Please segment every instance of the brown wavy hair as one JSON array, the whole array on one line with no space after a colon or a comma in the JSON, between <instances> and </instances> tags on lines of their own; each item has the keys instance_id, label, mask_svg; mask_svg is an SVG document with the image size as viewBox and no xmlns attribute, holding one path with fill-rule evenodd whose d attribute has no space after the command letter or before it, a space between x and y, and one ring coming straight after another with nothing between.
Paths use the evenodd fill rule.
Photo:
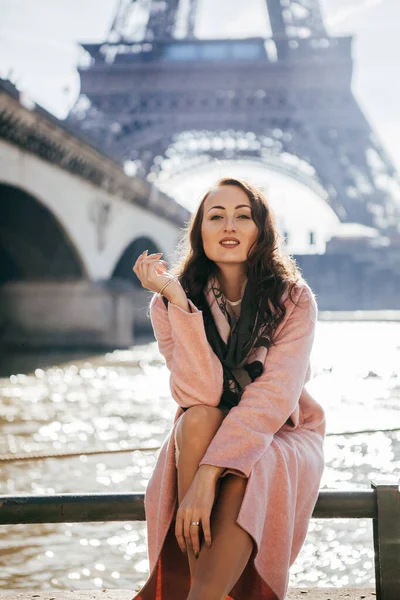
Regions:
<instances>
[{"instance_id":1,"label":"brown wavy hair","mask_svg":"<svg viewBox=\"0 0 400 600\"><path fill-rule=\"evenodd\" d=\"M259 332L273 344L273 333L287 313L281 296L287 287L292 301L292 290L295 284L303 280L301 272L295 261L282 247L282 237L277 228L274 216L263 193L246 180L233 178L222 178L205 193L185 230L185 234L178 248L179 255L178 262L171 271L179 280L187 295L201 311L205 305L205 297L203 291L210 276L218 273L218 266L205 255L201 233L204 203L211 191L224 186L235 186L243 190L250 200L252 217L258 227L258 237L248 252L247 269L247 277L254 290L255 302L259 309L259 317L258 326L262 325Z\"/></svg>"}]
</instances>

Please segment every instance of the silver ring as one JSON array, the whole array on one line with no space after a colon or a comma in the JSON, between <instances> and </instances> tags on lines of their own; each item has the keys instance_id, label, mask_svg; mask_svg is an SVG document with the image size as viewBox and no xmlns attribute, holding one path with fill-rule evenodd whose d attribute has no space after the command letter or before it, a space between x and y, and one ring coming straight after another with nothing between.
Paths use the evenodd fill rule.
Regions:
<instances>
[{"instance_id":1,"label":"silver ring","mask_svg":"<svg viewBox=\"0 0 400 600\"><path fill-rule=\"evenodd\" d=\"M201 523L197 521L194 521L190 523L192 524L190 525L194 525L199 526L200 524Z\"/></svg>"}]
</instances>

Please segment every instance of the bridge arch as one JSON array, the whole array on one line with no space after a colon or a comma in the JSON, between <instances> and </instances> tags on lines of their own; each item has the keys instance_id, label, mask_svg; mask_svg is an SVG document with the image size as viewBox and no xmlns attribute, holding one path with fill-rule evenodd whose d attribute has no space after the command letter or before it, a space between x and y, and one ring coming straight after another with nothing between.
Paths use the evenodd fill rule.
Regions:
<instances>
[{"instance_id":1,"label":"bridge arch","mask_svg":"<svg viewBox=\"0 0 400 600\"><path fill-rule=\"evenodd\" d=\"M112 274L112 279L122 279L131 282L137 289L142 287L141 283L132 269L139 255L147 249L149 254L156 253L161 251L158 245L153 240L146 236L140 236L131 242L124 250L120 256L116 264Z\"/></svg>"},{"instance_id":2,"label":"bridge arch","mask_svg":"<svg viewBox=\"0 0 400 600\"><path fill-rule=\"evenodd\" d=\"M203 161L256 161L270 169L285 174L309 187L327 203L341 221L347 221L349 216L340 190L335 188L329 176L334 165L326 165L318 155L309 153L310 140L306 143L308 132L300 130L294 121L288 119L283 123L278 122L266 124L262 133L256 128L238 129L233 117L228 115L225 122L217 129L206 128L194 120L192 129L183 129L178 132L173 131L170 123L161 125L155 130L147 129L141 133L142 137L138 141L132 133L121 140L121 151L131 158L141 168L149 171L148 180L155 181L166 172L175 175L177 171L199 164ZM147 153L147 162L141 158ZM141 152L131 149L141 147Z\"/></svg>"},{"instance_id":3,"label":"bridge arch","mask_svg":"<svg viewBox=\"0 0 400 600\"><path fill-rule=\"evenodd\" d=\"M290 155L278 157L274 156L270 156L263 158L245 155L228 159L224 158L221 154L214 152L205 155L199 155L194 163L190 161L181 161L177 169L173 170L172 177L177 178L180 176L189 175L197 168L203 169L217 163L240 162L257 167L263 167L274 172L279 173L305 186L329 206L333 212L334 211L329 202L329 195L325 188L317 181L313 175L313 169L297 156Z\"/></svg>"},{"instance_id":4,"label":"bridge arch","mask_svg":"<svg viewBox=\"0 0 400 600\"><path fill-rule=\"evenodd\" d=\"M0 182L0 252L0 284L12 280L52 280L87 277L87 273L80 255L70 237L60 221L48 207L36 197L20 187Z\"/></svg>"},{"instance_id":5,"label":"bridge arch","mask_svg":"<svg viewBox=\"0 0 400 600\"><path fill-rule=\"evenodd\" d=\"M340 225L340 219L327 201L325 190L316 184L299 169L296 173L295 166L281 166L276 159L277 169L272 161L268 162L249 157L245 160L225 160L216 162L211 160L199 161L194 164L181 166L177 173L160 180L158 184L163 191L175 198L189 209L194 210L206 190L222 177L236 177L248 179L263 190L274 213L278 227L285 239L288 252L295 254L320 254L326 252L326 244Z\"/></svg>"}]
</instances>

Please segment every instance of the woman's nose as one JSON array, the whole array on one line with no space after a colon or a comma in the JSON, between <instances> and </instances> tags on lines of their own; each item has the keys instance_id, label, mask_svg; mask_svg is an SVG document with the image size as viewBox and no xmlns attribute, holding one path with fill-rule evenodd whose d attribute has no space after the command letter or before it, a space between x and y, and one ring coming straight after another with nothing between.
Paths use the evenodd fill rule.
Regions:
<instances>
[{"instance_id":1,"label":"woman's nose","mask_svg":"<svg viewBox=\"0 0 400 600\"><path fill-rule=\"evenodd\" d=\"M235 222L233 217L227 217L226 224L225 223L225 228L227 231L234 230L235 230Z\"/></svg>"}]
</instances>

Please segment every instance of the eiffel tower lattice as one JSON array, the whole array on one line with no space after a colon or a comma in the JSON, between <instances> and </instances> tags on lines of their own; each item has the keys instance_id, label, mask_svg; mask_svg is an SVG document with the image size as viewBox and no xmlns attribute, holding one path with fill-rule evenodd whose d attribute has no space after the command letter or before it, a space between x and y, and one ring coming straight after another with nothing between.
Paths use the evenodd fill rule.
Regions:
<instances>
[{"instance_id":1,"label":"eiffel tower lattice","mask_svg":"<svg viewBox=\"0 0 400 600\"><path fill-rule=\"evenodd\" d=\"M332 37L326 31L318 0L265 0L271 31L262 37L238 39L198 39L195 35L198 0L120 0L107 40L100 44L81 44L90 56L90 64L80 68L81 96L70 115L122 163L134 161L142 174L156 180L162 167L172 169L174 173L214 159L252 159L295 178L311 187L327 202L343 222L355 222L379 228L383 232L397 232L400 225L400 181L392 162L368 123L352 93L351 86L353 67L350 36Z\"/></svg>"}]
</instances>

